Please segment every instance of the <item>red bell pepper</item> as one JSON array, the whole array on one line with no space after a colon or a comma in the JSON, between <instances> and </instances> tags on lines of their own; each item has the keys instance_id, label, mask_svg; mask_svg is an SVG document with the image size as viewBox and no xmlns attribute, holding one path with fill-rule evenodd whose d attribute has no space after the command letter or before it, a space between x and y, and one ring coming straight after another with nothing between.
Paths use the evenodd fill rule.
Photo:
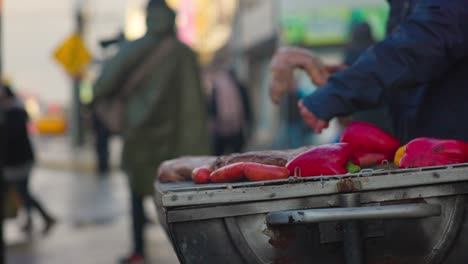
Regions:
<instances>
[{"instance_id":1,"label":"red bell pepper","mask_svg":"<svg viewBox=\"0 0 468 264\"><path fill-rule=\"evenodd\" d=\"M368 167L381 164L383 160L392 161L395 153L400 146L401 145L399 141L376 126L368 123L355 121L350 124L343 133L340 141L351 144L354 149L362 167Z\"/></svg>"},{"instance_id":2,"label":"red bell pepper","mask_svg":"<svg viewBox=\"0 0 468 264\"><path fill-rule=\"evenodd\" d=\"M336 144L332 144L322 145L305 152L297 156L289 162L286 166L289 171L290 175L295 175L296 168L300 168L300 176L304 177L308 177L326 175L336 175L345 174L349 172L355 172L359 171L359 161L356 159L353 148L349 143L338 143Z\"/></svg>"},{"instance_id":3,"label":"red bell pepper","mask_svg":"<svg viewBox=\"0 0 468 264\"><path fill-rule=\"evenodd\" d=\"M429 138L418 138L409 142L406 147L405 152L400 161L400 168L410 168L447 165L468 162L468 144L462 141L456 140L449 140Z\"/></svg>"}]
</instances>

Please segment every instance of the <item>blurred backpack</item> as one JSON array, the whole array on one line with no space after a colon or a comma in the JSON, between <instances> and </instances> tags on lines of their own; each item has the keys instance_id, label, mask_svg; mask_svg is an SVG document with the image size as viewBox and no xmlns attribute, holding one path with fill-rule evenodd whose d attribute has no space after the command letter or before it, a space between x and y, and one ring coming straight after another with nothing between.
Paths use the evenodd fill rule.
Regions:
<instances>
[{"instance_id":1,"label":"blurred backpack","mask_svg":"<svg viewBox=\"0 0 468 264\"><path fill-rule=\"evenodd\" d=\"M143 63L141 63L115 95L97 102L95 108L96 116L111 133L116 134L120 134L123 132L125 125L125 107L128 99L136 90L136 89L143 79L148 75L155 65L159 64L164 54L168 53L173 45L174 40L172 38L168 37L161 42L149 55Z\"/></svg>"}]
</instances>

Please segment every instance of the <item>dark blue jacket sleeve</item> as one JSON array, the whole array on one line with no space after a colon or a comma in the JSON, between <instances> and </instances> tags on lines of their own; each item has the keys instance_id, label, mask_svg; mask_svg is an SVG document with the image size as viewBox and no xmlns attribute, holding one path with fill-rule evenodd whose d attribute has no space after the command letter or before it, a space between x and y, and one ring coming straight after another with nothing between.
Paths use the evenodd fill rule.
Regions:
<instances>
[{"instance_id":1,"label":"dark blue jacket sleeve","mask_svg":"<svg viewBox=\"0 0 468 264\"><path fill-rule=\"evenodd\" d=\"M436 80L441 77L460 59L468 55L468 2L464 0L425 0L419 2L412 14L389 36L369 49L348 69L331 76L328 83L304 100L305 106L320 118L328 121L335 116L346 115L357 111L371 109L381 104L386 93L394 89L407 89Z\"/></svg>"}]
</instances>

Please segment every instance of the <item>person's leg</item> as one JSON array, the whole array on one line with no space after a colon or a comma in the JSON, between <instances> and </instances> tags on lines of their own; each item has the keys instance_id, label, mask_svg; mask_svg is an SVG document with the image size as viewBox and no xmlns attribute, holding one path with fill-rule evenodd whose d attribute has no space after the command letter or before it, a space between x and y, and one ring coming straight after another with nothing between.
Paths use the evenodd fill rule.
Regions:
<instances>
[{"instance_id":1,"label":"person's leg","mask_svg":"<svg viewBox=\"0 0 468 264\"><path fill-rule=\"evenodd\" d=\"M245 142L244 136L242 132L243 131L241 131L232 136L231 139L231 146L234 153L240 153L243 149Z\"/></svg>"},{"instance_id":2,"label":"person's leg","mask_svg":"<svg viewBox=\"0 0 468 264\"><path fill-rule=\"evenodd\" d=\"M15 182L14 183L15 188L18 194L19 195L24 207L26 215L26 222L23 228L24 230L25 231L30 232L32 229L32 214L31 210L32 206L31 198L27 189L27 185L28 185L27 179L23 179Z\"/></svg>"},{"instance_id":3,"label":"person's leg","mask_svg":"<svg viewBox=\"0 0 468 264\"><path fill-rule=\"evenodd\" d=\"M225 139L223 136L215 134L213 137L213 141L214 155L216 156L220 156L225 154Z\"/></svg>"},{"instance_id":4,"label":"person's leg","mask_svg":"<svg viewBox=\"0 0 468 264\"><path fill-rule=\"evenodd\" d=\"M108 172L109 170L109 133L105 127L104 128L102 124L98 124L96 128L96 147L98 166L98 172L104 174Z\"/></svg>"},{"instance_id":5,"label":"person's leg","mask_svg":"<svg viewBox=\"0 0 468 264\"><path fill-rule=\"evenodd\" d=\"M137 194L131 189L130 197L131 207L131 217L132 223L131 227L133 244L133 251L130 255L123 257L125 258L120 259L119 263L124 264L137 264L144 263L144 256L145 250L144 236L145 216L143 202L145 198Z\"/></svg>"},{"instance_id":6,"label":"person's leg","mask_svg":"<svg viewBox=\"0 0 468 264\"><path fill-rule=\"evenodd\" d=\"M43 232L48 233L55 222L55 219L47 212L39 201L33 197L29 190L29 176L17 182L17 188L19 192L24 203L27 215L27 221L25 229L32 228L32 208L37 209L40 214L43 218L45 225Z\"/></svg>"},{"instance_id":7,"label":"person's leg","mask_svg":"<svg viewBox=\"0 0 468 264\"><path fill-rule=\"evenodd\" d=\"M144 198L132 192L131 196L132 214L132 225L134 249L133 253L144 257L144 227L145 223L144 202L143 204Z\"/></svg>"}]
</instances>

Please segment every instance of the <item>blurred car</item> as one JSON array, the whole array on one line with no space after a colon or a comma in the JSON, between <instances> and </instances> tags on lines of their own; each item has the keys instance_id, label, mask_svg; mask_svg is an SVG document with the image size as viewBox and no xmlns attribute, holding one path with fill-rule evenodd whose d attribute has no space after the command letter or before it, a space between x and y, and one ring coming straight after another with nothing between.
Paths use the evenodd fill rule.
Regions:
<instances>
[{"instance_id":1,"label":"blurred car","mask_svg":"<svg viewBox=\"0 0 468 264\"><path fill-rule=\"evenodd\" d=\"M39 117L38 119L34 121L35 126L35 130L36 130L38 134L45 135L61 135L67 132L67 121L64 115L62 114L49 114L49 113Z\"/></svg>"}]
</instances>

